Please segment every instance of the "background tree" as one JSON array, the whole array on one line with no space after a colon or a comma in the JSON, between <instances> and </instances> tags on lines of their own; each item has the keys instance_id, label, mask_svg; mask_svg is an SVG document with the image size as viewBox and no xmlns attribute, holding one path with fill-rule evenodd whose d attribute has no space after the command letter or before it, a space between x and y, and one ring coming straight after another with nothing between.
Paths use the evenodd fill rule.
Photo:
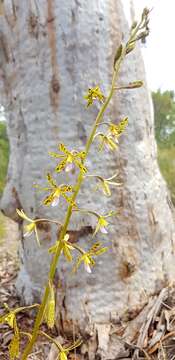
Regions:
<instances>
[{"instance_id":1,"label":"background tree","mask_svg":"<svg viewBox=\"0 0 175 360\"><path fill-rule=\"evenodd\" d=\"M175 130L174 132L175 124L175 96L174 91L168 90L163 92L162 93L160 89L155 92L152 93L153 102L154 106L154 110L155 114L154 113L155 121L155 129L156 139L159 144L159 145L164 144L166 147L171 144L171 145L175 145Z\"/></svg>"},{"instance_id":2,"label":"background tree","mask_svg":"<svg viewBox=\"0 0 175 360\"><path fill-rule=\"evenodd\" d=\"M160 89L152 93L154 108L155 128L155 132L158 148L158 160L161 171L167 183L170 190L173 203L175 203L175 169L174 165L175 151L175 98L174 91L167 90L162 93Z\"/></svg>"},{"instance_id":3,"label":"background tree","mask_svg":"<svg viewBox=\"0 0 175 360\"><path fill-rule=\"evenodd\" d=\"M16 0L12 2L5 2L0 27L1 52L0 56L1 68L0 86L3 106L7 109L9 139L11 149L8 173L8 179L1 204L4 213L17 221L16 208L23 208L30 217L54 216L62 220L64 204L52 212L41 205L42 194L32 189L35 182L45 185L42 174L55 167L48 157L48 150L55 150L59 142L63 141L70 148L83 149L92 121L92 117L96 115L98 105L92 110L85 112L83 96L88 87L101 84L105 93L108 89L111 79L113 57L117 47L128 30L122 7L121 2L108 0L102 3L98 0L94 2L66 0L66 4L61 1L46 0L40 1ZM104 200L94 189L92 182L87 181L79 199L79 204L98 211L116 209L120 214L114 219L109 239L112 244L111 250L99 260L91 276L80 271L78 275L70 275L68 265L62 262L58 270L59 325L64 333L72 333L72 323L74 323L74 332L78 328L91 339L94 333L94 347L88 346L89 358L93 360L95 352L104 359L115 359L117 342L115 333L110 335L111 328L126 315L127 310L137 314L152 294L157 292L174 278L175 273L174 254L174 225L171 210L171 205L165 184L159 172L149 94L145 83L142 89L117 93L107 117L116 122L124 116L129 116L129 124L127 134L123 137L117 156L106 152L96 157L96 151L92 152L89 162L89 169L104 175L119 171L119 178L123 185L114 192L112 198ZM40 297L47 274L49 259L48 250L56 236L57 228L46 226L40 228L41 247L38 249L34 237L24 238L22 222L20 223L21 235L20 255L21 267L17 282L17 288L22 300L28 303ZM122 85L135 80L145 79L145 72L139 49L127 58L121 70L119 84ZM73 240L87 244L91 230L92 219L74 216L69 230Z\"/></svg>"}]
</instances>

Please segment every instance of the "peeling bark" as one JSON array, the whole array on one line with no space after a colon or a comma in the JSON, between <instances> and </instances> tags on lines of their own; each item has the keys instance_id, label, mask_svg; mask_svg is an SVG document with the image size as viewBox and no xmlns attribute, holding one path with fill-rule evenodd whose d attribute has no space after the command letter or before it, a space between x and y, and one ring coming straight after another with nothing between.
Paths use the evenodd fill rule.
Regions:
<instances>
[{"instance_id":1,"label":"peeling bark","mask_svg":"<svg viewBox=\"0 0 175 360\"><path fill-rule=\"evenodd\" d=\"M8 173L8 179L1 204L2 209L6 215L16 220L16 207L22 207L30 217L54 217L62 221L65 207L65 202L57 209L44 208L41 204L43 194L32 189L35 182L44 185L43 177L46 172L54 169L55 163L48 158L48 150L54 151L61 140L70 148L83 149L94 118L99 108L98 104L86 113L83 96L87 88L100 83L105 94L110 86L113 54L128 30L120 1L109 0L105 1L97 0L92 2L67 0L66 2L49 0L30 1L6 0L4 6L4 13L0 26L0 82L1 102L6 108L8 120L8 131L11 150ZM175 277L174 246L174 226L167 189L158 169L156 148L150 98L146 85L145 71L138 47L135 52L128 56L120 71L119 84L124 84L134 80L143 79L145 83L144 88L117 93L105 118L116 122L124 116L129 116L129 125L126 133L121 140L120 148L116 155L106 153L96 156L96 148L91 152L89 160L89 170L107 176L119 171L123 186L115 190L110 200L93 191L94 184L87 180L78 199L79 204L98 211L116 209L120 213L114 220L108 241L112 246L111 250L97 261L97 265L91 277L80 270L78 275L69 275L70 267L61 260L57 277L59 310L63 309L57 321L64 330L73 322L84 335L89 336L88 354L92 360L94 351L103 359L115 359L116 347L120 348L116 334L109 335L112 328L128 314L137 314L150 297ZM21 267L17 283L17 289L23 301L29 303L39 298L46 279L49 266L48 248L54 241L59 228L53 227L40 229L41 246L38 250L34 237L22 238L20 251ZM74 239L86 247L90 238L91 228L95 226L92 218L74 215L69 229ZM60 175L60 183L67 182L66 178ZM82 229L88 229L86 235Z\"/></svg>"}]
</instances>

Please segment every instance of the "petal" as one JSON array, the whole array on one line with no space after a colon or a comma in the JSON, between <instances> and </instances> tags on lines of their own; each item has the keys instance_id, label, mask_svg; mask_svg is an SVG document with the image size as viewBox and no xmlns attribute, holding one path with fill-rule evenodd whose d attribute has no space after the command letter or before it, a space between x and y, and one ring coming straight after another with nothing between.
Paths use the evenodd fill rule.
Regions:
<instances>
[{"instance_id":1,"label":"petal","mask_svg":"<svg viewBox=\"0 0 175 360\"><path fill-rule=\"evenodd\" d=\"M107 152L111 151L111 147L110 147L109 143L105 142L105 148L107 151Z\"/></svg>"},{"instance_id":2,"label":"petal","mask_svg":"<svg viewBox=\"0 0 175 360\"><path fill-rule=\"evenodd\" d=\"M58 205L60 200L60 197L58 196L56 197L54 197L53 202L52 200L51 206L54 207Z\"/></svg>"},{"instance_id":3,"label":"petal","mask_svg":"<svg viewBox=\"0 0 175 360\"><path fill-rule=\"evenodd\" d=\"M29 221L30 222L34 221L28 217L23 210L24 209L18 210L20 209L16 209L17 214L23 219Z\"/></svg>"},{"instance_id":4,"label":"petal","mask_svg":"<svg viewBox=\"0 0 175 360\"><path fill-rule=\"evenodd\" d=\"M104 195L109 196L111 196L111 192L108 184L105 180L102 185L103 189L103 191Z\"/></svg>"},{"instance_id":5,"label":"petal","mask_svg":"<svg viewBox=\"0 0 175 360\"><path fill-rule=\"evenodd\" d=\"M88 273L92 273L92 271L90 265L86 263L84 263L84 267L85 269Z\"/></svg>"},{"instance_id":6,"label":"petal","mask_svg":"<svg viewBox=\"0 0 175 360\"><path fill-rule=\"evenodd\" d=\"M104 227L100 227L100 229L101 233L106 234L108 233L107 229Z\"/></svg>"},{"instance_id":7,"label":"petal","mask_svg":"<svg viewBox=\"0 0 175 360\"><path fill-rule=\"evenodd\" d=\"M74 164L72 163L67 163L65 169L66 172L69 172L73 170L74 168Z\"/></svg>"},{"instance_id":8,"label":"petal","mask_svg":"<svg viewBox=\"0 0 175 360\"><path fill-rule=\"evenodd\" d=\"M68 262L71 262L72 260L72 256L70 251L67 245L64 245L63 250L64 255Z\"/></svg>"},{"instance_id":9,"label":"petal","mask_svg":"<svg viewBox=\"0 0 175 360\"><path fill-rule=\"evenodd\" d=\"M39 246L41 245L40 242L37 229L35 225L35 230L36 240Z\"/></svg>"},{"instance_id":10,"label":"petal","mask_svg":"<svg viewBox=\"0 0 175 360\"><path fill-rule=\"evenodd\" d=\"M65 169L66 163L66 159L63 160L56 166L55 171L59 173L60 172Z\"/></svg>"},{"instance_id":11,"label":"petal","mask_svg":"<svg viewBox=\"0 0 175 360\"><path fill-rule=\"evenodd\" d=\"M60 358L60 360L67 360L67 356L65 351L61 351L59 356Z\"/></svg>"},{"instance_id":12,"label":"petal","mask_svg":"<svg viewBox=\"0 0 175 360\"><path fill-rule=\"evenodd\" d=\"M99 220L96 226L95 230L93 234L93 238L95 236L100 229L100 225Z\"/></svg>"},{"instance_id":13,"label":"petal","mask_svg":"<svg viewBox=\"0 0 175 360\"><path fill-rule=\"evenodd\" d=\"M64 237L64 241L68 241L69 239L69 234L66 234Z\"/></svg>"},{"instance_id":14,"label":"petal","mask_svg":"<svg viewBox=\"0 0 175 360\"><path fill-rule=\"evenodd\" d=\"M26 237L32 236L31 235L33 231L34 230L25 232L23 236Z\"/></svg>"}]
</instances>

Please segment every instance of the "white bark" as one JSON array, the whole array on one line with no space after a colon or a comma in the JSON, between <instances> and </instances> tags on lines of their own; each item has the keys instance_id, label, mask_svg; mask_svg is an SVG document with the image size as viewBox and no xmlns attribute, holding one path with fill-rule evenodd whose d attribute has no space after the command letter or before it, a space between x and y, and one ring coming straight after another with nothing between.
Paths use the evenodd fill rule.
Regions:
<instances>
[{"instance_id":1,"label":"white bark","mask_svg":"<svg viewBox=\"0 0 175 360\"><path fill-rule=\"evenodd\" d=\"M17 221L15 207L22 207L30 217L53 216L63 220L63 206L53 211L41 205L42 194L33 189L34 182L44 185L43 176L49 170L53 170L55 162L48 157L48 150L54 151L61 140L70 148L83 149L94 118L98 110L98 105L92 110L85 110L84 94L89 86L100 84L106 94L111 81L112 61L115 50L127 32L127 27L120 1L102 0L91 1L77 0L58 1L48 0L31 1L7 0L5 4L5 14L1 22L1 50L0 54L1 72L0 85L2 100L8 114L8 128L11 151L7 183L1 206L6 215ZM93 191L92 182L86 181L79 199L79 204L99 211L103 210L120 209L120 215L115 218L109 237L112 247L109 252L97 260L97 265L91 275L87 274L80 270L78 275L73 276L66 272L67 264L62 262L58 272L62 291L58 296L64 303L65 315L62 311L63 326L73 319L84 329L86 325L97 323L96 329L105 339L103 324L116 323L128 309L138 311L153 293L157 292L175 276L174 250L174 227L169 198L166 187L158 168L150 99L146 85L141 89L117 93L106 116L114 121L126 116L130 117L127 131L123 137L117 154L106 154L98 155L91 150L88 167L96 173L110 176L118 170L124 186L115 190L110 200ZM40 292L47 275L49 258L47 254L47 249L55 239L55 228L41 228L40 234L42 246L38 249L33 237L22 238L21 247L21 268L17 283L18 291L26 302L31 302ZM127 57L120 72L120 84L142 79L145 81L145 71L138 47L135 52ZM74 236L78 238L82 227L90 224L92 219L82 219L79 223L75 215L69 229L74 231ZM109 353L112 360L115 355L114 344L106 341L107 346L98 351L104 359ZM82 245L86 243L88 237L84 235L77 239ZM60 183L66 180L60 175Z\"/></svg>"}]
</instances>

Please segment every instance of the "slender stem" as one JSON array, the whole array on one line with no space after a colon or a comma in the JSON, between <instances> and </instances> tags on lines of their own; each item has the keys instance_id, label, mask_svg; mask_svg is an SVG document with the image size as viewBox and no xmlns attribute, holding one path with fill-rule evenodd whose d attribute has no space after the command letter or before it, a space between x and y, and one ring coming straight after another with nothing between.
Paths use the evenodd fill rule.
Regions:
<instances>
[{"instance_id":1,"label":"slender stem","mask_svg":"<svg viewBox=\"0 0 175 360\"><path fill-rule=\"evenodd\" d=\"M27 336L30 340L31 338L32 337L30 333L22 331L20 331L20 335L22 335Z\"/></svg>"},{"instance_id":2,"label":"slender stem","mask_svg":"<svg viewBox=\"0 0 175 360\"><path fill-rule=\"evenodd\" d=\"M39 304L35 304L31 305L18 308L13 312L16 313L16 314L25 310L29 310L40 306Z\"/></svg>"},{"instance_id":3,"label":"slender stem","mask_svg":"<svg viewBox=\"0 0 175 360\"><path fill-rule=\"evenodd\" d=\"M59 343L53 338L46 333L40 330L39 333L40 334L46 337L49 341L53 342L58 349L59 351L63 351L63 348L60 343Z\"/></svg>"},{"instance_id":4,"label":"slender stem","mask_svg":"<svg viewBox=\"0 0 175 360\"><path fill-rule=\"evenodd\" d=\"M77 250L82 254L84 255L85 253L85 251L80 247L76 244L73 244L68 242L68 244Z\"/></svg>"},{"instance_id":5,"label":"slender stem","mask_svg":"<svg viewBox=\"0 0 175 360\"><path fill-rule=\"evenodd\" d=\"M74 205L70 204L67 211L64 224L60 233L59 240L58 238L59 244L55 253L52 260L49 273L47 285L45 289L44 295L37 315L34 326L31 340L28 343L22 355L21 360L26 360L28 355L30 353L39 333L40 326L42 322L43 317L49 294L49 283L53 281L55 274L59 258L61 254L62 248L62 240L66 233L68 226L72 213L73 206ZM86 144L85 151L85 157L84 162L86 159L88 154L96 132L97 128L103 117L105 110L106 110L114 92L114 88L116 80L120 67L120 65L125 55L125 49L123 53L117 63L113 72L112 82L111 87L109 94L101 108L97 116L91 132ZM84 179L84 175L80 172L77 179L77 183L75 187L75 191L72 197L72 203L74 203L79 192L82 183Z\"/></svg>"},{"instance_id":6,"label":"slender stem","mask_svg":"<svg viewBox=\"0 0 175 360\"><path fill-rule=\"evenodd\" d=\"M57 221L59 220L55 220L42 218L41 219L37 219L33 221L36 223L43 222L48 222L60 225L61 226L62 226L61 222Z\"/></svg>"},{"instance_id":7,"label":"slender stem","mask_svg":"<svg viewBox=\"0 0 175 360\"><path fill-rule=\"evenodd\" d=\"M93 215L97 217L98 218L99 218L99 214L98 214L94 211L86 209L80 209L82 208L75 210L73 211L76 211L80 213L88 213Z\"/></svg>"},{"instance_id":8,"label":"slender stem","mask_svg":"<svg viewBox=\"0 0 175 360\"><path fill-rule=\"evenodd\" d=\"M100 122L98 125L98 126L105 125L109 126L110 124L110 122Z\"/></svg>"}]
</instances>

